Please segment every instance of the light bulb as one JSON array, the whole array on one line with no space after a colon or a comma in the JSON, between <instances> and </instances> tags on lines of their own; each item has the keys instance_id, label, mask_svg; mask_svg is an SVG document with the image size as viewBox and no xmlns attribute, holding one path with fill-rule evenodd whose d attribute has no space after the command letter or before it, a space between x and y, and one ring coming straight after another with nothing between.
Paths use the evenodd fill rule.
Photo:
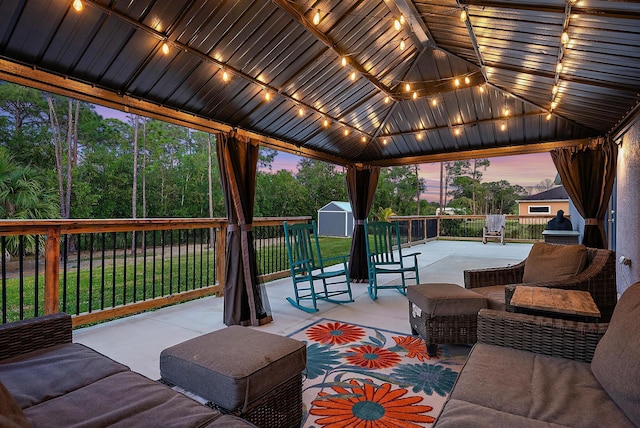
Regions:
<instances>
[{"instance_id":1,"label":"light bulb","mask_svg":"<svg viewBox=\"0 0 640 428\"><path fill-rule=\"evenodd\" d=\"M383 139L383 145L386 145L387 143L387 139L385 139L387 138Z\"/></svg>"},{"instance_id":2,"label":"light bulb","mask_svg":"<svg viewBox=\"0 0 640 428\"><path fill-rule=\"evenodd\" d=\"M467 13L465 9L463 9L460 14L460 19L463 23L464 22L467 20Z\"/></svg>"},{"instance_id":3,"label":"light bulb","mask_svg":"<svg viewBox=\"0 0 640 428\"><path fill-rule=\"evenodd\" d=\"M506 130L506 124L503 123L501 126L501 130L503 131Z\"/></svg>"},{"instance_id":4,"label":"light bulb","mask_svg":"<svg viewBox=\"0 0 640 428\"><path fill-rule=\"evenodd\" d=\"M562 71L563 67L563 66L562 62L558 62L556 68L556 72L560 73Z\"/></svg>"},{"instance_id":5,"label":"light bulb","mask_svg":"<svg viewBox=\"0 0 640 428\"><path fill-rule=\"evenodd\" d=\"M465 84L468 84L466 85L470 84L470 79L467 75L464 80L465 80Z\"/></svg>"},{"instance_id":6,"label":"light bulb","mask_svg":"<svg viewBox=\"0 0 640 428\"><path fill-rule=\"evenodd\" d=\"M438 102L436 98L433 98L431 104L432 102L432 106L435 106L433 107L437 106Z\"/></svg>"},{"instance_id":7,"label":"light bulb","mask_svg":"<svg viewBox=\"0 0 640 428\"><path fill-rule=\"evenodd\" d=\"M391 97L387 96L384 98L384 102L385 104L390 102L390 98Z\"/></svg>"},{"instance_id":8,"label":"light bulb","mask_svg":"<svg viewBox=\"0 0 640 428\"><path fill-rule=\"evenodd\" d=\"M83 7L83 4L81 0L74 0L72 6L73 4L73 8L78 12L82 11Z\"/></svg>"},{"instance_id":9,"label":"light bulb","mask_svg":"<svg viewBox=\"0 0 640 428\"><path fill-rule=\"evenodd\" d=\"M454 82L454 85L457 87L461 86L460 85L460 80L456 78Z\"/></svg>"},{"instance_id":10,"label":"light bulb","mask_svg":"<svg viewBox=\"0 0 640 428\"><path fill-rule=\"evenodd\" d=\"M568 44L570 40L568 33L566 31L562 33L561 40L564 45Z\"/></svg>"},{"instance_id":11,"label":"light bulb","mask_svg":"<svg viewBox=\"0 0 640 428\"><path fill-rule=\"evenodd\" d=\"M163 54L168 55L170 51L169 45L165 42L164 42L161 49Z\"/></svg>"},{"instance_id":12,"label":"light bulb","mask_svg":"<svg viewBox=\"0 0 640 428\"><path fill-rule=\"evenodd\" d=\"M270 101L271 97L271 96L270 92L266 91L265 94L265 99L266 101Z\"/></svg>"},{"instance_id":13,"label":"light bulb","mask_svg":"<svg viewBox=\"0 0 640 428\"><path fill-rule=\"evenodd\" d=\"M551 104L551 110L555 110L557 106L558 103L555 101L554 100Z\"/></svg>"},{"instance_id":14,"label":"light bulb","mask_svg":"<svg viewBox=\"0 0 640 428\"><path fill-rule=\"evenodd\" d=\"M321 15L320 17L320 12L321 11L317 10L313 18L313 23L314 25L318 25L320 23Z\"/></svg>"},{"instance_id":15,"label":"light bulb","mask_svg":"<svg viewBox=\"0 0 640 428\"><path fill-rule=\"evenodd\" d=\"M480 86L479 89L480 93L484 93L485 89L484 86Z\"/></svg>"},{"instance_id":16,"label":"light bulb","mask_svg":"<svg viewBox=\"0 0 640 428\"><path fill-rule=\"evenodd\" d=\"M303 108L299 108L298 113L300 116L304 116L304 110Z\"/></svg>"},{"instance_id":17,"label":"light bulb","mask_svg":"<svg viewBox=\"0 0 640 428\"><path fill-rule=\"evenodd\" d=\"M344 131L344 135L347 136L349 135L349 129L346 129L345 127Z\"/></svg>"},{"instance_id":18,"label":"light bulb","mask_svg":"<svg viewBox=\"0 0 640 428\"><path fill-rule=\"evenodd\" d=\"M552 94L556 95L555 94L558 92L558 85L554 85L552 89Z\"/></svg>"},{"instance_id":19,"label":"light bulb","mask_svg":"<svg viewBox=\"0 0 640 428\"><path fill-rule=\"evenodd\" d=\"M417 92L414 91L413 94L413 99L417 99Z\"/></svg>"},{"instance_id":20,"label":"light bulb","mask_svg":"<svg viewBox=\"0 0 640 428\"><path fill-rule=\"evenodd\" d=\"M406 46L405 45L405 41L406 40L402 39L399 46L401 50L404 50Z\"/></svg>"},{"instance_id":21,"label":"light bulb","mask_svg":"<svg viewBox=\"0 0 640 428\"><path fill-rule=\"evenodd\" d=\"M394 22L394 27L396 31L399 31L400 30L402 26L399 20L397 18Z\"/></svg>"},{"instance_id":22,"label":"light bulb","mask_svg":"<svg viewBox=\"0 0 640 428\"><path fill-rule=\"evenodd\" d=\"M323 124L323 125L325 128L329 126L329 121L328 119L324 119Z\"/></svg>"},{"instance_id":23,"label":"light bulb","mask_svg":"<svg viewBox=\"0 0 640 428\"><path fill-rule=\"evenodd\" d=\"M224 71L222 77L224 82L228 82L229 80L229 76L227 72L228 71Z\"/></svg>"},{"instance_id":24,"label":"light bulb","mask_svg":"<svg viewBox=\"0 0 640 428\"><path fill-rule=\"evenodd\" d=\"M459 136L461 132L459 128L457 128L454 130L454 134L457 136Z\"/></svg>"},{"instance_id":25,"label":"light bulb","mask_svg":"<svg viewBox=\"0 0 640 428\"><path fill-rule=\"evenodd\" d=\"M404 25L405 21L405 19L403 15L400 16L400 21L401 25Z\"/></svg>"},{"instance_id":26,"label":"light bulb","mask_svg":"<svg viewBox=\"0 0 640 428\"><path fill-rule=\"evenodd\" d=\"M362 136L361 139L361 140L364 144L367 140L365 136Z\"/></svg>"},{"instance_id":27,"label":"light bulb","mask_svg":"<svg viewBox=\"0 0 640 428\"><path fill-rule=\"evenodd\" d=\"M356 80L356 75L355 71L353 71L350 76L351 80L354 81Z\"/></svg>"},{"instance_id":28,"label":"light bulb","mask_svg":"<svg viewBox=\"0 0 640 428\"><path fill-rule=\"evenodd\" d=\"M504 116L509 116L510 112L511 111L507 108L505 108L504 111Z\"/></svg>"},{"instance_id":29,"label":"light bulb","mask_svg":"<svg viewBox=\"0 0 640 428\"><path fill-rule=\"evenodd\" d=\"M416 134L418 135L416 136L417 140L420 140L418 141L422 140L422 134L418 133L420 134Z\"/></svg>"},{"instance_id":30,"label":"light bulb","mask_svg":"<svg viewBox=\"0 0 640 428\"><path fill-rule=\"evenodd\" d=\"M406 83L405 88L408 93L411 89L410 84L408 83Z\"/></svg>"},{"instance_id":31,"label":"light bulb","mask_svg":"<svg viewBox=\"0 0 640 428\"><path fill-rule=\"evenodd\" d=\"M549 121L551 119L552 115L553 114L549 113L546 115L546 120Z\"/></svg>"},{"instance_id":32,"label":"light bulb","mask_svg":"<svg viewBox=\"0 0 640 428\"><path fill-rule=\"evenodd\" d=\"M343 67L347 65L347 62L346 57L343 56L341 59L341 64Z\"/></svg>"}]
</instances>

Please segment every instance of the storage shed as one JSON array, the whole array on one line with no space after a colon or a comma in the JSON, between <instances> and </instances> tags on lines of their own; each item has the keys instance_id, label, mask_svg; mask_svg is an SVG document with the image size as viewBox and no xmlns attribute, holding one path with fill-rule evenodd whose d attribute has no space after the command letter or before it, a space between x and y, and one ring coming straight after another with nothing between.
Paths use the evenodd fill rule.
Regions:
<instances>
[{"instance_id":1,"label":"storage shed","mask_svg":"<svg viewBox=\"0 0 640 428\"><path fill-rule=\"evenodd\" d=\"M318 210L318 233L320 236L351 237L354 226L354 219L351 207L349 202L336 201L332 201Z\"/></svg>"}]
</instances>

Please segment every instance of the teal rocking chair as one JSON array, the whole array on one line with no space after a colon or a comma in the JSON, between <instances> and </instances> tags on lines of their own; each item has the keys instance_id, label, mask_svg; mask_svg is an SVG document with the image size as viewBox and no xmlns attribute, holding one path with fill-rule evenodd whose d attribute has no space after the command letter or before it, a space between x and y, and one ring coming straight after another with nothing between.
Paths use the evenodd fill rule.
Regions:
<instances>
[{"instance_id":1,"label":"teal rocking chair","mask_svg":"<svg viewBox=\"0 0 640 428\"><path fill-rule=\"evenodd\" d=\"M369 284L368 291L371 299L376 300L379 289L395 289L406 296L407 280L415 280L415 285L419 283L418 263L417 256L421 253L417 252L403 255L401 246L400 233L398 222L371 222L365 221L365 229ZM378 275L400 275L399 283L380 285ZM406 258L413 258L413 263L403 260Z\"/></svg>"},{"instance_id":2,"label":"teal rocking chair","mask_svg":"<svg viewBox=\"0 0 640 428\"><path fill-rule=\"evenodd\" d=\"M288 301L297 308L310 313L317 312L317 300L323 300L335 303L344 303L353 302L347 266L347 256L341 256L322 259L317 234L316 224L314 220L311 224L299 224L289 225L284 221L284 230L290 269L295 294L295 298L287 297ZM338 270L333 266L329 269L325 268L325 263L333 260L340 260L342 265ZM314 281L322 282L321 290L315 290ZM344 300L336 300L332 297L345 295Z\"/></svg>"}]
</instances>

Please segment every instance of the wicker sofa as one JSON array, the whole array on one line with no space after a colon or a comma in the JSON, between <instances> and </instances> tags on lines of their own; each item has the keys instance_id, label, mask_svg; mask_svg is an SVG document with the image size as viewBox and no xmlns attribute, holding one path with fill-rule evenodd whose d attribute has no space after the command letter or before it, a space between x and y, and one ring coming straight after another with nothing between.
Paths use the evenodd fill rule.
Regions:
<instances>
[{"instance_id":1,"label":"wicker sofa","mask_svg":"<svg viewBox=\"0 0 640 428\"><path fill-rule=\"evenodd\" d=\"M72 342L72 324L70 315L61 313L7 324L0 326L0 427L11 427L47 426L56 427L76 426L165 427L244 427L255 426L235 416L224 415L185 396L160 383L149 379L83 345Z\"/></svg>"},{"instance_id":2,"label":"wicker sofa","mask_svg":"<svg viewBox=\"0 0 640 428\"><path fill-rule=\"evenodd\" d=\"M549 251L564 252L582 249L586 250L586 260L577 273L561 280L554 276L554 271L559 265L563 266L560 259L557 265L550 267L536 267L544 265L531 256L516 265L504 267L470 270L464 270L464 281L465 287L485 296L488 300L489 309L513 311L510 301L516 286L524 283L526 275L524 270L537 271L551 279L526 283L527 286L539 286L552 288L571 289L586 291L591 294L602 315L601 320L606 322L610 319L617 301L615 253L609 250L584 247L583 245L562 245L542 243L536 243L532 248L532 253Z\"/></svg>"},{"instance_id":3,"label":"wicker sofa","mask_svg":"<svg viewBox=\"0 0 640 428\"><path fill-rule=\"evenodd\" d=\"M483 427L597 427L608 426L618 428L640 426L640 385L637 381L640 377L640 283L636 283L623 294L615 310L610 324L591 324L485 309L479 311L478 330L478 342L473 348L435 424L436 428Z\"/></svg>"}]
</instances>

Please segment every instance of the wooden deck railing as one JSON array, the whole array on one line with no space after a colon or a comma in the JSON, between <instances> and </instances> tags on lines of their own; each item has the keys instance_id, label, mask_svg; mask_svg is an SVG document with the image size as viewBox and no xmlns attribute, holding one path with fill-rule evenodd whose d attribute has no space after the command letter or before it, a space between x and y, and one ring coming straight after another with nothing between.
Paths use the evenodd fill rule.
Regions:
<instances>
[{"instance_id":1,"label":"wooden deck railing","mask_svg":"<svg viewBox=\"0 0 640 428\"><path fill-rule=\"evenodd\" d=\"M0 248L1 258L0 289L1 323L62 311L72 314L74 325L82 325L214 294L221 295L223 291L227 220L223 219L148 219L80 220L0 221ZM287 275L286 252L282 230L283 220L293 223L310 221L310 217L255 218L253 231L260 273L268 280Z\"/></svg>"}]
</instances>

